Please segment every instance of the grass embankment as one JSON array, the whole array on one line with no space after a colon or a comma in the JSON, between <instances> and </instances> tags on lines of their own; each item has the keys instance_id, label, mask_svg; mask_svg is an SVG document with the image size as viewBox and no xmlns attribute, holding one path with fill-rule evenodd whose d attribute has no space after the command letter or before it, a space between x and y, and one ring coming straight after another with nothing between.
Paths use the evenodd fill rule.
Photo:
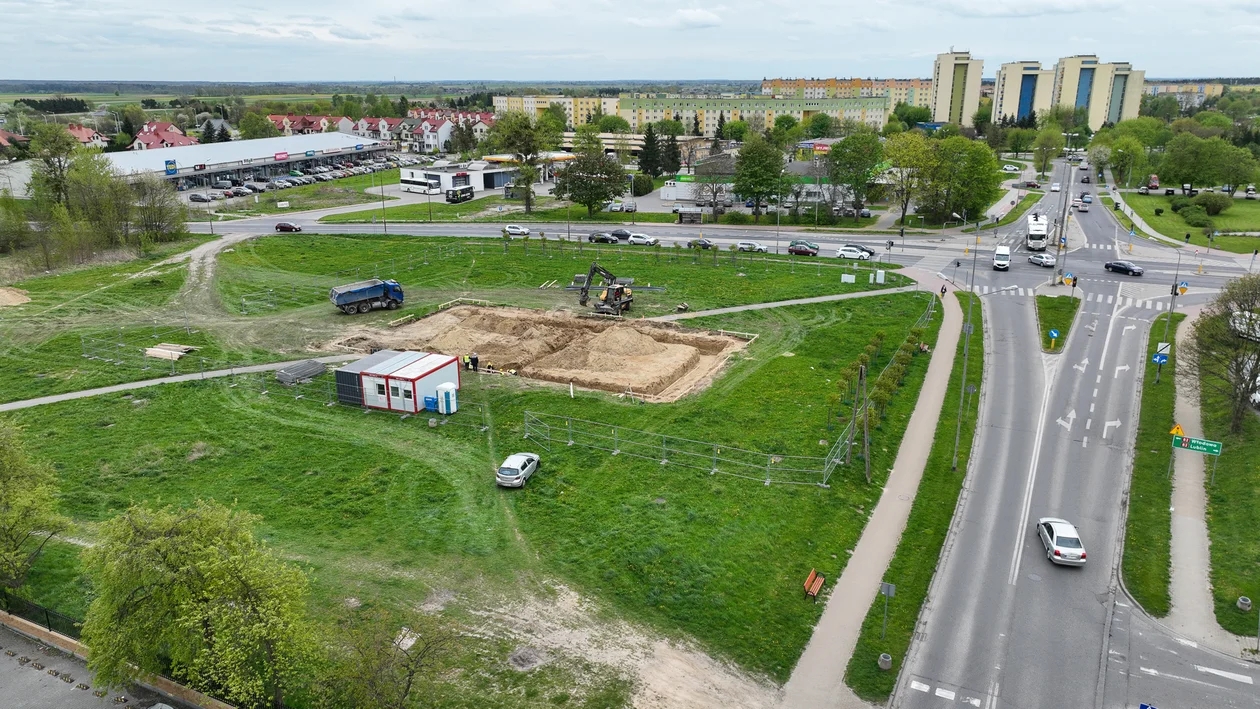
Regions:
<instances>
[{"instance_id":1,"label":"grass embankment","mask_svg":"<svg viewBox=\"0 0 1260 709\"><path fill-rule=\"evenodd\" d=\"M1178 213L1171 211L1171 197L1160 195L1142 195L1130 192L1124 194L1124 201L1153 229L1168 237L1184 242L1185 234L1190 234L1190 244L1207 249L1209 241L1202 228L1188 226ZM1229 231L1244 232L1260 232L1260 201L1252 200L1234 199L1231 207L1217 216L1211 217L1216 229L1223 233L1211 241L1212 248L1238 253L1249 253L1260 246L1260 237L1224 233ZM1161 208L1165 211L1158 217L1155 213L1155 208Z\"/></svg>"},{"instance_id":2,"label":"grass embankment","mask_svg":"<svg viewBox=\"0 0 1260 709\"><path fill-rule=\"evenodd\" d=\"M1081 303L1081 298L1060 296L1036 295L1035 300L1039 331L1041 338L1041 347L1044 352L1055 353L1062 351ZM1051 339L1050 330L1058 330L1058 337Z\"/></svg>"},{"instance_id":3,"label":"grass embankment","mask_svg":"<svg viewBox=\"0 0 1260 709\"><path fill-rule=\"evenodd\" d=\"M997 222L983 225L982 229L993 229L1011 224L1018 220L1034 205L1040 201L1044 193L1036 191L1025 195L1018 203ZM965 233L971 233L976 231L976 227L969 227L962 230Z\"/></svg>"},{"instance_id":4,"label":"grass embankment","mask_svg":"<svg viewBox=\"0 0 1260 709\"><path fill-rule=\"evenodd\" d=\"M1141 405L1130 488L1122 569L1125 587L1137 603L1156 618L1166 616L1170 608L1171 479L1169 475L1169 463L1173 454L1170 432L1174 424L1175 382L1175 347L1170 348L1168 364L1163 367L1159 383L1155 383L1157 366L1150 361L1164 332L1169 313L1159 315L1151 326L1142 384ZM1176 328L1186 315L1176 312L1169 331L1169 342L1174 344Z\"/></svg>"},{"instance_id":5,"label":"grass embankment","mask_svg":"<svg viewBox=\"0 0 1260 709\"><path fill-rule=\"evenodd\" d=\"M54 464L60 475L63 511L90 528L129 503L182 504L204 497L228 501L263 517L262 533L285 554L313 570L314 608L325 618L335 617L348 597L414 605L436 592L454 591L451 612L461 613L522 596L521 585L558 574L585 594L670 635L688 634L717 655L783 682L795 664L823 607L800 599L799 585L812 566L834 577L842 569L888 473L926 370L928 357L912 357L903 385L872 432L872 469L877 485L865 484L860 459L838 469L828 490L811 486L770 485L575 447L546 451L543 471L523 490L498 490L489 476L498 458L511 449L535 447L520 441L524 409L563 414L777 454L822 455L839 431L825 402L839 371L856 359L876 330L888 333L886 359L922 312L925 296L907 293L706 318L692 325L761 332L762 336L705 392L668 405L635 405L602 393L569 393L518 379L465 379L464 401L487 401L493 414L494 449L476 429L446 425L434 432L417 420L295 400L274 390L268 398L218 385L179 385L28 409L12 414L29 429L32 452ZM70 596L70 560L54 554L45 561L33 597L53 600ZM935 343L935 322L923 338Z\"/></svg>"},{"instance_id":6,"label":"grass embankment","mask_svg":"<svg viewBox=\"0 0 1260 709\"><path fill-rule=\"evenodd\" d=\"M1255 532L1260 526L1260 437L1260 417L1250 410L1243 418L1242 430L1236 434L1229 431L1230 405L1221 394L1206 386L1202 388L1201 412L1205 438L1222 442L1222 455L1218 457L1204 455L1205 483L1212 478L1212 465L1216 466L1214 484L1208 484L1206 517L1211 549L1211 581L1216 619L1224 629L1239 635L1252 636L1257 632L1257 609L1245 613L1235 606L1239 597L1260 598L1260 539Z\"/></svg>"},{"instance_id":7,"label":"grass embankment","mask_svg":"<svg viewBox=\"0 0 1260 709\"><path fill-rule=\"evenodd\" d=\"M891 694L914 633L921 607L925 599L948 533L969 460L980 403L979 393L969 396L965 392L965 385L981 386L984 368L983 313L978 308L975 314L977 321L968 353L967 382L962 384L963 351L966 341L965 333L958 343L954 365L932 446L906 526L884 577L885 581L896 585L896 593L888 602L887 634L881 639L885 609L883 596L878 596L868 611L857 644L846 669L845 681L859 697L872 702L885 702ZM960 398L965 396L958 454L958 471L952 471L953 444ZM893 668L886 672L878 668L877 661L881 652L893 656ZM964 294L954 293L961 303Z\"/></svg>"},{"instance_id":8,"label":"grass embankment","mask_svg":"<svg viewBox=\"0 0 1260 709\"><path fill-rule=\"evenodd\" d=\"M399 183L400 170L396 168L365 175L355 175L340 179L228 200L224 202L202 203L190 207L191 213L212 211L225 216L247 216L265 214L279 214L291 212L381 202L381 194L366 192L368 188ZM373 214L379 218L380 210L369 210L360 213L366 221L371 221ZM385 196L386 202L396 200L394 196ZM281 202L287 203L288 207L278 207Z\"/></svg>"},{"instance_id":9,"label":"grass embankment","mask_svg":"<svg viewBox=\"0 0 1260 709\"><path fill-rule=\"evenodd\" d=\"M666 286L666 293L646 292L637 297L632 315L649 316L671 313L678 303L687 302L693 310L865 290L871 288L863 265L856 284L841 284L841 273L855 272L837 260L737 255L727 252L566 242L549 239L545 245L536 238L510 240L505 253L503 240L473 240L456 238L367 235L300 235L267 236L238 245L233 253L220 255L217 285L227 307L239 309L242 294L293 285L301 290L302 297L276 305L281 309L317 305L325 309L327 317L340 316L326 301L327 287L367 277L397 277L408 296L408 307L432 305L461 296L548 306L575 301L576 295L554 288L539 290L540 285L554 280L562 287L596 261L619 276L633 276L640 285ZM889 287L910 282L897 274L887 273ZM396 313L365 316L392 319Z\"/></svg>"}]
</instances>

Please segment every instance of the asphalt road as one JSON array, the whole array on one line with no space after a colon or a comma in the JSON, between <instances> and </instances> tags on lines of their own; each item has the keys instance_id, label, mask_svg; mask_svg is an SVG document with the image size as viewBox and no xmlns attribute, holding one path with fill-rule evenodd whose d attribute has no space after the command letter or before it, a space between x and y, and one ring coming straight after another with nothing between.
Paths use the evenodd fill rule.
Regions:
<instances>
[{"instance_id":1,"label":"asphalt road","mask_svg":"<svg viewBox=\"0 0 1260 709\"><path fill-rule=\"evenodd\" d=\"M1160 707L1259 706L1254 687L1240 678L1238 663L1202 650L1194 663L1167 650L1186 648L1144 617L1130 613L1129 602L1118 592L1115 573L1127 475L1136 420L1136 397L1150 321L1169 305L1176 253L1152 253L1146 276L1140 278L1107 273L1102 263L1120 257L1113 222L1102 209L1073 216L1085 233L1086 243L1067 255L1067 269L1082 278L1078 294L1086 297L1062 355L1043 355L1040 350L1032 293L1049 280L1049 270L1029 264L1018 248L1010 272L993 272L990 260L993 243L1018 244L1023 232L1016 226L979 247L975 284L986 312L988 367L979 435L959 511L892 705L914 709L966 705L986 708L1136 707L1135 699ZM1033 526L1041 516L1064 517L1078 526L1089 555L1085 568L1058 568L1047 559ZM1040 209L1061 218L1065 199L1082 187L1073 183L1073 189L1047 194ZM1204 681L1221 697L1220 703L1203 703ZM965 286L970 277L967 261L954 278ZM1060 164L1053 179L1069 185L1071 181ZM1133 633L1131 617L1150 625ZM1218 285L1229 275L1223 272L1210 278ZM1210 285L1208 278L1196 278L1196 286Z\"/></svg>"}]
</instances>

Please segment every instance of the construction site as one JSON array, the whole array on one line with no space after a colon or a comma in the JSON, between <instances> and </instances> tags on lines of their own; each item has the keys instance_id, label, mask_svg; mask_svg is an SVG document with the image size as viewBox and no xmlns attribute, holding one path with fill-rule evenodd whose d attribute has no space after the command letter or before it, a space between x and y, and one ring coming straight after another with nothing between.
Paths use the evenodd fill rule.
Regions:
<instances>
[{"instance_id":1,"label":"construction site","mask_svg":"<svg viewBox=\"0 0 1260 709\"><path fill-rule=\"evenodd\" d=\"M363 329L332 344L340 351L369 352L383 348L421 350L462 357L477 351L481 367L539 380L642 397L665 403L706 388L731 356L745 348L754 335L685 328L670 324L591 317L564 311L543 311L520 308L459 305L393 329Z\"/></svg>"}]
</instances>

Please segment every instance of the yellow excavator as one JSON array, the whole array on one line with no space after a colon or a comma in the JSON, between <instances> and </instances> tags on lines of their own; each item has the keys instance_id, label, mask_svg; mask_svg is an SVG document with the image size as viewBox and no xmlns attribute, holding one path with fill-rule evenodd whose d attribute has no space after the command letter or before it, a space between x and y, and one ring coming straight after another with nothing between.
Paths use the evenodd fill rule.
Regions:
<instances>
[{"instance_id":1,"label":"yellow excavator","mask_svg":"<svg viewBox=\"0 0 1260 709\"><path fill-rule=\"evenodd\" d=\"M623 315L630 310L634 297L634 290L651 291L665 291L665 287L643 286L633 286L634 278L619 278L596 262L592 262L588 274L576 274L573 281L565 290L579 291L579 305L586 306L591 301L590 294L592 288L599 288L593 307L596 313L608 315ZM601 282L595 283L597 276Z\"/></svg>"}]
</instances>

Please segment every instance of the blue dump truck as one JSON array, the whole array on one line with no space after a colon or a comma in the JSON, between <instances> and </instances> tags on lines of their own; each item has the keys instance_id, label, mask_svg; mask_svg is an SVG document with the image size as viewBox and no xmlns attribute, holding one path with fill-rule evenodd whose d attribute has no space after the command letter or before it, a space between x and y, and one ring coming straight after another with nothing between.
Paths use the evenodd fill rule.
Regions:
<instances>
[{"instance_id":1,"label":"blue dump truck","mask_svg":"<svg viewBox=\"0 0 1260 709\"><path fill-rule=\"evenodd\" d=\"M395 309L404 302L404 293L398 282L393 280L370 279L332 288L329 296L332 303L347 314L366 313L376 307Z\"/></svg>"}]
</instances>

